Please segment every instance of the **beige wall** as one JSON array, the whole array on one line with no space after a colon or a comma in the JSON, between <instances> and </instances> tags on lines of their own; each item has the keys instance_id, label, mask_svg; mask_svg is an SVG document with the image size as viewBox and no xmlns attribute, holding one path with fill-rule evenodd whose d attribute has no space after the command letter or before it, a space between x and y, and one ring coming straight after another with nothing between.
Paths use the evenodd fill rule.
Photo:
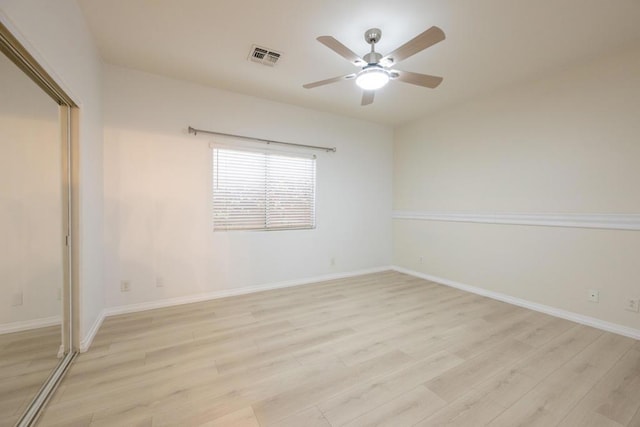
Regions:
<instances>
[{"instance_id":1,"label":"beige wall","mask_svg":"<svg viewBox=\"0 0 640 427\"><path fill-rule=\"evenodd\" d=\"M114 66L105 68L104 106L105 116L105 262L107 307L115 307L238 290L243 288L312 278L388 266L391 261L392 233L391 215L392 201L392 130L384 126L220 90ZM316 230L212 232L212 152L209 145L216 138L205 134L195 136L187 134L188 125L202 129L319 146L337 147L337 153L317 152ZM120 282L131 281L131 292L120 292Z\"/></svg>"},{"instance_id":2,"label":"beige wall","mask_svg":"<svg viewBox=\"0 0 640 427\"><path fill-rule=\"evenodd\" d=\"M550 77L458 106L397 129L394 148L394 209L415 212L610 214L636 214L640 212L640 166L640 49L634 48L554 74ZM640 329L640 314L624 311L625 298L640 298L640 231L624 231L394 219L394 260L397 265L428 274L631 327ZM601 301L598 305L586 301L587 289L600 289Z\"/></svg>"}]
</instances>

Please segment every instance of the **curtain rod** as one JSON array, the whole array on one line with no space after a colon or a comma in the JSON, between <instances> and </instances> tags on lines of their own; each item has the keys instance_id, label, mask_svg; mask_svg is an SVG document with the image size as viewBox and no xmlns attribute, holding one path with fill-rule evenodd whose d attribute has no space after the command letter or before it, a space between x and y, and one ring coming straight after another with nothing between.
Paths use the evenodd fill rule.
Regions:
<instances>
[{"instance_id":1,"label":"curtain rod","mask_svg":"<svg viewBox=\"0 0 640 427\"><path fill-rule=\"evenodd\" d=\"M328 152L335 152L337 151L336 147L329 147L317 146L301 144L285 142L269 140L245 136L224 133L193 128L194 127L188 126L188 132L189 134L193 133L195 135L201 133L232 137L246 139L260 142L268 144L275 144L308 148L312 149L321 150Z\"/></svg>"}]
</instances>

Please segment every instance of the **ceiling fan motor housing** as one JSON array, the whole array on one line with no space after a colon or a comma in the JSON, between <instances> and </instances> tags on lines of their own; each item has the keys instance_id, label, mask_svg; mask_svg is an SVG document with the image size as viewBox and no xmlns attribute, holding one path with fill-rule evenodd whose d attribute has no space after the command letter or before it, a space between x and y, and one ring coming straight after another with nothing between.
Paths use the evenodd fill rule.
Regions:
<instances>
[{"instance_id":1,"label":"ceiling fan motor housing","mask_svg":"<svg viewBox=\"0 0 640 427\"><path fill-rule=\"evenodd\" d=\"M374 64L378 64L382 58L382 54L373 51L363 56L363 58L366 63L370 65Z\"/></svg>"}]
</instances>

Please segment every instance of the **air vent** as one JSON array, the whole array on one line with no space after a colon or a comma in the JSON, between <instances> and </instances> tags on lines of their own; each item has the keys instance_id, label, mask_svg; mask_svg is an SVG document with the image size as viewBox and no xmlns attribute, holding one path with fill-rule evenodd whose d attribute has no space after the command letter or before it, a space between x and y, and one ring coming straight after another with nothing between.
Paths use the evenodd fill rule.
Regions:
<instances>
[{"instance_id":1,"label":"air vent","mask_svg":"<svg viewBox=\"0 0 640 427\"><path fill-rule=\"evenodd\" d=\"M282 54L273 50L259 46L253 45L248 58L251 61L255 62L260 63L267 66L274 66L280 58Z\"/></svg>"}]
</instances>

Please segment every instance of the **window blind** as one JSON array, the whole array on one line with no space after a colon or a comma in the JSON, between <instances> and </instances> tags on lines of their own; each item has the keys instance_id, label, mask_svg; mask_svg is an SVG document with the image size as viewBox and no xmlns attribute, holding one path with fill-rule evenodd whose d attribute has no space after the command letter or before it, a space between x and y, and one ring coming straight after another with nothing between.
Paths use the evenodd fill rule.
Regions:
<instances>
[{"instance_id":1,"label":"window blind","mask_svg":"<svg viewBox=\"0 0 640 427\"><path fill-rule=\"evenodd\" d=\"M315 191L316 167L314 158L271 152L249 151L215 147L213 151L213 216L214 230L260 230L307 229L315 227Z\"/></svg>"}]
</instances>

